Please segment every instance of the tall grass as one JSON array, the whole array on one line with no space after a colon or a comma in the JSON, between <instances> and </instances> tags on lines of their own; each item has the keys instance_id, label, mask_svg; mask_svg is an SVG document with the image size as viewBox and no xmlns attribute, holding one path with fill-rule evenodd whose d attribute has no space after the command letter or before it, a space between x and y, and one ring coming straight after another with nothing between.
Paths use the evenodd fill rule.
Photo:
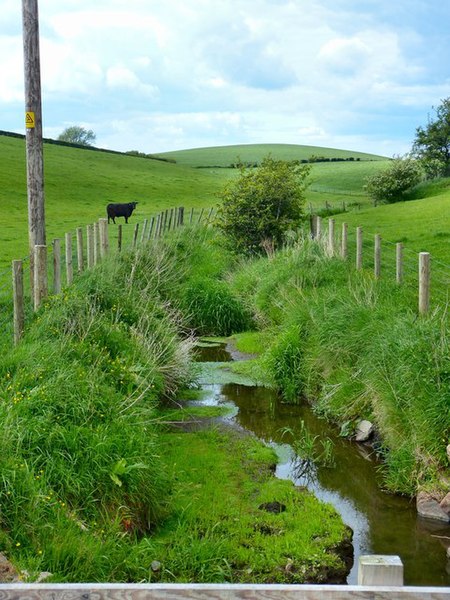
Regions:
<instances>
[{"instance_id":1,"label":"tall grass","mask_svg":"<svg viewBox=\"0 0 450 600\"><path fill-rule=\"evenodd\" d=\"M183 275L178 281L178 286L171 290L171 302L176 305L183 314L187 325L198 335L229 335L234 332L246 330L252 326L252 319L250 313L237 294L233 292L227 281L227 274L238 259L226 250L221 238L212 229L184 228L166 242L168 249L172 254L179 270Z\"/></svg>"},{"instance_id":2,"label":"tall grass","mask_svg":"<svg viewBox=\"0 0 450 600\"><path fill-rule=\"evenodd\" d=\"M160 459L155 425L157 404L190 380L189 339L180 339L181 316L167 304L168 289L176 280L176 266L161 246L155 246L152 252L139 251L122 255L117 261L106 261L78 278L76 283L60 297L49 299L28 328L25 338L15 350L0 357L0 421L2 428L0 460L0 521L4 548L12 558L32 574L43 570L53 572L55 580L138 580L142 575L139 564L130 559L139 536L151 531L167 512L170 484Z\"/></svg>"},{"instance_id":3,"label":"tall grass","mask_svg":"<svg viewBox=\"0 0 450 600\"><path fill-rule=\"evenodd\" d=\"M386 466L384 471L386 488L412 495L419 486L435 485L447 463L445 448L450 439L450 358L448 332L448 317L445 307L438 308L428 317L418 317L415 306L416 300L409 290L386 282L376 281L370 273L351 272L343 261L325 257L317 246L305 239L278 254L271 260L261 259L247 263L234 276L234 289L240 291L246 304L252 303L255 318L262 327L272 328L272 341L261 361L286 400L294 402L310 401L316 411L340 423L354 422L365 417L374 422L381 437Z\"/></svg>"}]
</instances>

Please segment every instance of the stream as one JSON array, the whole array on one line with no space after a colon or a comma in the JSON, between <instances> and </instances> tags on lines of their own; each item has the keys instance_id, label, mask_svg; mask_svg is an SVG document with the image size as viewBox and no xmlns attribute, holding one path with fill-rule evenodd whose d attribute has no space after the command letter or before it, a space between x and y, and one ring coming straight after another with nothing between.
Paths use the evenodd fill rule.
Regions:
<instances>
[{"instance_id":1,"label":"stream","mask_svg":"<svg viewBox=\"0 0 450 600\"><path fill-rule=\"evenodd\" d=\"M227 406L230 410L226 417L221 417L231 425L253 433L261 440L275 449L279 458L276 474L280 478L292 480L295 485L308 487L321 500L333 505L345 523L352 528L355 562L346 582L354 586L357 582L358 555L371 554L399 555L404 565L404 585L425 586L450 586L450 562L446 557L446 547L450 545L450 526L440 522L421 518L417 515L414 502L399 496L384 493L380 488L379 464L369 447L349 441L339 436L337 429L315 415L309 407L289 405L281 402L275 391L263 387L233 383L212 383L206 379L202 384L204 395L201 404L212 406ZM331 468L313 466L305 472L304 465L292 448L292 442L301 435L302 420L310 435L319 439L330 439L333 443L335 466ZM234 359L224 345L198 349L197 361L205 363L218 362L225 363Z\"/></svg>"}]
</instances>

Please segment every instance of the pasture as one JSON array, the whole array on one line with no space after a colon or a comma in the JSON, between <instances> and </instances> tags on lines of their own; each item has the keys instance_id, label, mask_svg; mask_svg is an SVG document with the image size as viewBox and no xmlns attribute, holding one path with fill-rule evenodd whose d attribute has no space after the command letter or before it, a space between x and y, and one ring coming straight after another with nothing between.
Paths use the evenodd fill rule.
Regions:
<instances>
[{"instance_id":1,"label":"pasture","mask_svg":"<svg viewBox=\"0 0 450 600\"><path fill-rule=\"evenodd\" d=\"M343 201L351 211L337 217L337 222L347 221L350 227L362 224L369 233L381 233L386 240L403 241L414 250L425 249L444 262L450 263L448 243L450 190L443 185L427 190L434 196L391 206L373 207L363 188L367 177L386 166L386 158L356 152L317 147L276 144L247 145L196 149L161 154L162 157L177 160L173 163L126 155L44 144L46 217L48 244L54 238L106 216L106 205L110 202L138 202L137 208L124 231L125 241L131 239L133 224L170 207L183 205L188 209L214 206L217 202L217 194L230 179L237 176L239 170L219 167L229 165L239 158L245 162L257 161L270 154L277 158L303 160L313 155L331 158L355 158L354 161L316 163L312 165L311 183L306 193L306 210L323 208L326 202L334 206L342 206ZM25 257L28 253L25 140L0 135L0 157L3 167L0 173L0 218L2 225L0 244L0 271L9 273L11 259ZM196 168L210 164L217 167Z\"/></svg>"},{"instance_id":2,"label":"pasture","mask_svg":"<svg viewBox=\"0 0 450 600\"><path fill-rule=\"evenodd\" d=\"M51 298L28 326L23 342L12 352L4 353L1 366L4 402L3 483L2 504L10 530L0 532L7 553L33 576L48 569L56 581L85 580L133 581L157 578L211 581L260 575L252 559L243 556L239 574L231 572L223 556L237 556L230 533L247 534L241 501L244 486L255 505L245 451L237 453L229 440L182 435L162 429L158 403L192 382L189 345L180 335L187 331L223 334L218 328L225 320L235 332L258 322L264 326L259 339L269 339L265 365L274 384L287 399L314 398L320 413L336 421L353 422L365 415L376 423L390 453L386 455L385 486L412 495L423 482L439 486L439 470L446 460L446 373L448 345L435 313L429 320L416 320L408 291L383 280L377 288L369 271L352 276L352 294L348 289L349 275L344 261L327 259L313 242L296 244L275 256L238 264L222 248L212 227L196 237L189 228L170 238L155 241L147 253L124 252L119 260L106 261L79 276L61 298ZM170 206L207 207L216 204L216 194L238 170L212 167L203 169L124 155L45 145L46 200L48 241L104 216L108 202L140 202L125 232L130 237L134 224ZM361 197L363 208L336 216L336 220L363 226L366 233L381 232L384 239L431 251L444 267L448 265L449 189L446 183L422 189L423 198L391 206L371 207L363 191L364 177L385 164L383 160L314 163L308 199L317 207L332 198L348 202ZM27 254L27 212L24 140L0 137L0 154L4 167L0 177L0 217L4 225L0 243L0 267L10 281L10 260ZM312 534L311 556L320 543L321 562L331 560L328 536ZM211 466L218 465L225 484L222 503L217 501L218 488L209 489ZM164 573L155 575L148 567L155 558L169 565ZM232 509L225 517L202 508L222 505ZM330 513L337 539L344 533L339 518ZM434 388L431 383L441 362L442 378ZM236 508L229 498L232 487L238 489ZM291 577L290 571L278 570L279 559L274 562L280 577ZM226 464L237 481L225 478ZM310 524L310 519L295 518L295 524ZM156 537L143 536L158 525ZM317 516L320 507L310 506L308 512ZM204 540L211 540L207 554L203 554ZM219 540L213 537L227 521ZM80 435L83 440L83 461L80 457ZM297 357L306 357L299 369ZM117 230L110 225L111 241ZM237 464L230 462L230 447ZM271 552L278 549L270 539Z\"/></svg>"},{"instance_id":3,"label":"pasture","mask_svg":"<svg viewBox=\"0 0 450 600\"><path fill-rule=\"evenodd\" d=\"M139 202L130 224L137 222L166 208L183 204L190 207L211 206L215 194L222 185L222 179L208 172L170 163L131 156L44 144L44 168L47 235L48 242L55 237L61 237L67 232L106 216L106 205L111 202ZM11 259L24 257L28 252L25 142L21 139L0 136L0 159L2 166L0 173L0 220L2 224L2 232L0 244L0 268L9 267Z\"/></svg>"},{"instance_id":4,"label":"pasture","mask_svg":"<svg viewBox=\"0 0 450 600\"><path fill-rule=\"evenodd\" d=\"M432 197L375 207L366 207L360 210L334 216L337 223L347 222L351 229L361 225L368 237L380 233L383 239L392 243L401 242L411 251L417 254L423 251L430 252L433 258L446 264L449 271L450 259L450 188Z\"/></svg>"}]
</instances>

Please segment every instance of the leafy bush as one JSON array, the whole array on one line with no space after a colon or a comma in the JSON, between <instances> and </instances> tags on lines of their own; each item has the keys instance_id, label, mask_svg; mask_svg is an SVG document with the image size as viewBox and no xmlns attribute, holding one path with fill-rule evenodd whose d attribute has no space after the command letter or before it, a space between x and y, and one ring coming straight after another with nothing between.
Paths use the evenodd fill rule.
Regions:
<instances>
[{"instance_id":1,"label":"leafy bush","mask_svg":"<svg viewBox=\"0 0 450 600\"><path fill-rule=\"evenodd\" d=\"M391 203L401 201L404 197L404 193L411 189L421 181L422 177L422 169L419 161L409 158L395 158L387 169L376 174L366 179L367 182L365 188L371 198L377 203Z\"/></svg>"},{"instance_id":2,"label":"leafy bush","mask_svg":"<svg viewBox=\"0 0 450 600\"><path fill-rule=\"evenodd\" d=\"M286 232L299 226L303 218L304 192L310 167L306 165L301 166L297 161L290 162L269 158L264 159L259 168L250 170L242 166L239 178L229 183L220 195L222 202L218 212L217 224L227 238L231 248L237 252L252 253L260 253L263 249L263 245L280 246Z\"/></svg>"}]
</instances>

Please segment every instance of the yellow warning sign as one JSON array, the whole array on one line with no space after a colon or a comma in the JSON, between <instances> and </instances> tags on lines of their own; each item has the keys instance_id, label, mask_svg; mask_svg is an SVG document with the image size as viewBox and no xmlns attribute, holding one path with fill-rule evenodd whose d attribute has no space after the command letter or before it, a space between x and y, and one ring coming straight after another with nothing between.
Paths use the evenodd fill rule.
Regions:
<instances>
[{"instance_id":1,"label":"yellow warning sign","mask_svg":"<svg viewBox=\"0 0 450 600\"><path fill-rule=\"evenodd\" d=\"M33 112L26 112L26 117L25 122L26 128L35 128L35 113Z\"/></svg>"}]
</instances>

